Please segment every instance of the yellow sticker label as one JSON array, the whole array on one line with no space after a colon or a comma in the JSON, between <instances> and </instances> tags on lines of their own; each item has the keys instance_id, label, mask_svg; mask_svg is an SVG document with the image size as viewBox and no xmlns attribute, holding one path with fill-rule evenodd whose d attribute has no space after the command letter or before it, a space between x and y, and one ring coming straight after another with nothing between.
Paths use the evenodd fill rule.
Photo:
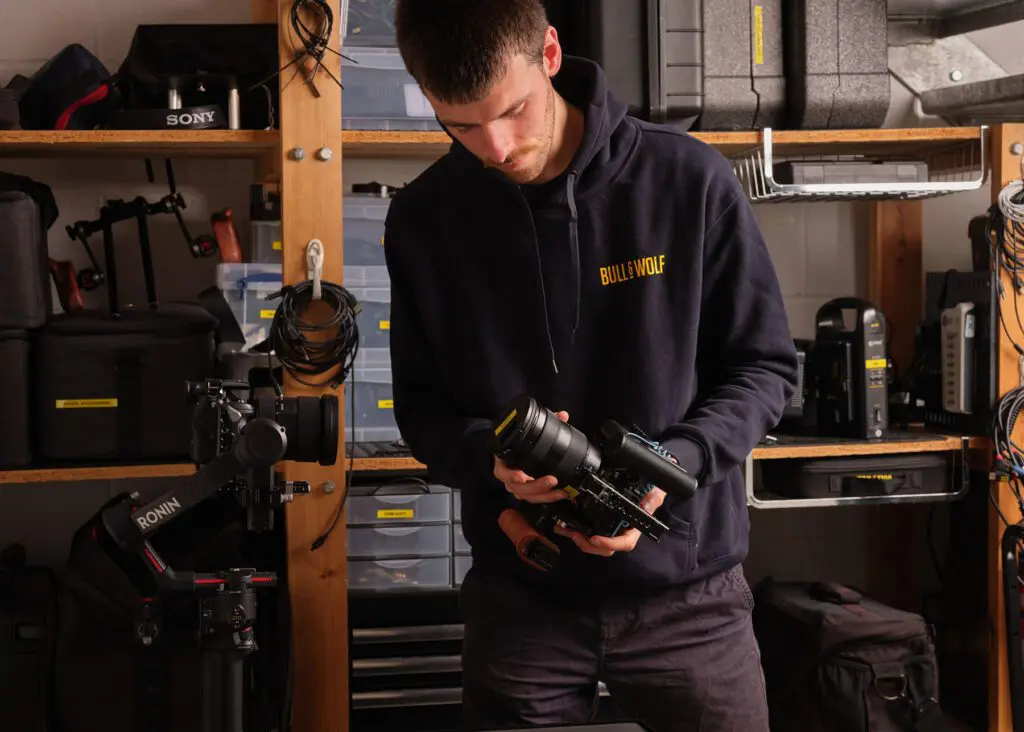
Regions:
<instances>
[{"instance_id":1,"label":"yellow sticker label","mask_svg":"<svg viewBox=\"0 0 1024 732\"><path fill-rule=\"evenodd\" d=\"M379 323L379 329L383 331L390 331L390 320L380 320Z\"/></svg>"},{"instance_id":2,"label":"yellow sticker label","mask_svg":"<svg viewBox=\"0 0 1024 732\"><path fill-rule=\"evenodd\" d=\"M56 400L55 404L57 409L83 409L106 408L117 408L119 400L115 399L64 399Z\"/></svg>"},{"instance_id":3,"label":"yellow sticker label","mask_svg":"<svg viewBox=\"0 0 1024 732\"><path fill-rule=\"evenodd\" d=\"M877 474L858 474L853 477L858 479L869 480L894 480L894 474L882 473Z\"/></svg>"},{"instance_id":4,"label":"yellow sticker label","mask_svg":"<svg viewBox=\"0 0 1024 732\"><path fill-rule=\"evenodd\" d=\"M280 241L274 241L272 244L272 249L276 251L282 251L283 249L282 242Z\"/></svg>"},{"instance_id":5,"label":"yellow sticker label","mask_svg":"<svg viewBox=\"0 0 1024 732\"><path fill-rule=\"evenodd\" d=\"M379 509L376 515L378 520L389 519L414 519L414 510L410 509Z\"/></svg>"},{"instance_id":6,"label":"yellow sticker label","mask_svg":"<svg viewBox=\"0 0 1024 732\"><path fill-rule=\"evenodd\" d=\"M869 359L871 360L866 360L865 365L865 369L883 369L887 368L887 359Z\"/></svg>"},{"instance_id":7,"label":"yellow sticker label","mask_svg":"<svg viewBox=\"0 0 1024 732\"><path fill-rule=\"evenodd\" d=\"M379 409L393 409L393 400L387 399L381 399L383 400L378 400L377 404Z\"/></svg>"},{"instance_id":8,"label":"yellow sticker label","mask_svg":"<svg viewBox=\"0 0 1024 732\"><path fill-rule=\"evenodd\" d=\"M759 5L754 5L754 64L759 66L764 64L764 29L763 6Z\"/></svg>"},{"instance_id":9,"label":"yellow sticker label","mask_svg":"<svg viewBox=\"0 0 1024 732\"><path fill-rule=\"evenodd\" d=\"M383 234L380 238L380 246L382 246L382 248L385 244L385 238Z\"/></svg>"},{"instance_id":10,"label":"yellow sticker label","mask_svg":"<svg viewBox=\"0 0 1024 732\"><path fill-rule=\"evenodd\" d=\"M272 320L275 316L276 310L269 309L265 309L260 311L260 319L267 319Z\"/></svg>"},{"instance_id":11,"label":"yellow sticker label","mask_svg":"<svg viewBox=\"0 0 1024 732\"><path fill-rule=\"evenodd\" d=\"M498 426L495 430L495 435L499 435L511 422L517 415L517 410L513 409Z\"/></svg>"},{"instance_id":12,"label":"yellow sticker label","mask_svg":"<svg viewBox=\"0 0 1024 732\"><path fill-rule=\"evenodd\" d=\"M567 485L563 488L570 499L574 499L578 497L579 491L575 487Z\"/></svg>"}]
</instances>

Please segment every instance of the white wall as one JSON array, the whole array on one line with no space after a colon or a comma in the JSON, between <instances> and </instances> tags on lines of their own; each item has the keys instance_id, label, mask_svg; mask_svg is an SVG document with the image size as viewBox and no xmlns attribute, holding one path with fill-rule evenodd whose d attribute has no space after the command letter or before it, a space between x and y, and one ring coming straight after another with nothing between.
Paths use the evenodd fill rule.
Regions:
<instances>
[{"instance_id":1,"label":"white wall","mask_svg":"<svg viewBox=\"0 0 1024 732\"><path fill-rule=\"evenodd\" d=\"M93 50L113 70L118 68L137 23L249 21L250 0L38 0L18 6L25 17L17 23L0 24L0 85L13 73L30 73L68 42L80 42ZM757 210L779 274L795 336L808 337L813 333L813 314L818 306L834 296L864 294L866 221L861 212L845 203L765 205ZM876 528L891 514L887 508L846 508L790 511L753 511L753 545L748 571L754 579L767 573L850 582L870 588L882 576L878 564L869 560ZM0 168L30 175L53 186L62 214L51 234L51 257L72 259L78 268L86 266L85 253L63 233L64 225L80 218L94 218L104 197L159 196L166 192L161 161L155 161L157 184L146 184L142 160L103 160L1 161ZM46 485L0 486L0 545L13 540L27 542L36 561L58 563L65 557L69 534L112 493L141 488L138 481ZM186 217L195 234L207 231L210 212L224 206L233 206L243 240L247 238L247 188L253 174L251 162L183 161L176 164L176 178L187 199ZM969 250L966 235L968 218L987 209L988 193L984 190L926 203L926 269L969 268ZM163 299L190 298L212 282L215 260L192 260L171 219L159 226L152 224L159 290ZM374 180L402 185L423 168L423 162L354 160L344 164L345 184ZM131 224L117 234L124 275L138 267ZM927 556L922 535L907 537L908 554ZM127 300L142 297L141 277L123 285ZM902 513L918 528L926 507ZM896 99L897 114L905 114L906 97ZM146 492L159 490L160 480L145 484Z\"/></svg>"}]
</instances>

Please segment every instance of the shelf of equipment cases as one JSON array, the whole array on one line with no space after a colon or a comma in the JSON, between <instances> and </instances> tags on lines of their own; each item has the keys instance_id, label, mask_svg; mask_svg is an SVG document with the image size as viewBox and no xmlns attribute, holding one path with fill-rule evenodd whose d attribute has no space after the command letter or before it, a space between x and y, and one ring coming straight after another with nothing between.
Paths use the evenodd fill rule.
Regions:
<instances>
[{"instance_id":1,"label":"shelf of equipment cases","mask_svg":"<svg viewBox=\"0 0 1024 732\"><path fill-rule=\"evenodd\" d=\"M890 439L876 440L827 440L818 438L757 447L752 454L752 460L795 458L813 458L952 451L959 450L965 443L969 449L987 448L991 443L986 438L976 437L970 438L917 431L898 433ZM147 479L186 476L194 473L194 465L187 463L166 464L110 465L63 467L42 467L0 471L0 484L71 482L96 480ZM399 473L424 473L427 467L410 457L377 457L373 458L356 458L351 462L354 474Z\"/></svg>"},{"instance_id":2,"label":"shelf of equipment cases","mask_svg":"<svg viewBox=\"0 0 1024 732\"><path fill-rule=\"evenodd\" d=\"M690 133L734 160L749 161L758 151L763 155L767 145L774 158L859 157L881 160L933 160L937 168L950 178L959 171L959 185L972 185L977 171L963 169L965 156L971 161L982 161L986 128L981 126L835 130L774 130L731 132L696 132ZM0 157L76 156L102 154L232 157L250 157L277 150L281 141L278 130L137 130L33 131L0 131ZM343 155L354 158L437 158L448 150L450 139L445 132L344 130L342 134Z\"/></svg>"},{"instance_id":3,"label":"shelf of equipment cases","mask_svg":"<svg viewBox=\"0 0 1024 732\"><path fill-rule=\"evenodd\" d=\"M820 438L802 438L786 437L778 444L757 448L748 458L744 467L745 482L748 505L753 508L766 509L860 505L884 505L900 503L933 503L954 502L964 497L970 489L970 452L976 450L992 450L989 438L930 434L918 431L904 433L896 432L877 440L849 440L841 442L825 442ZM812 460L826 458L849 458L879 456L911 456L930 453L948 453L949 484L952 488L947 491L908 490L843 496L842 491L819 497L797 498L780 496L771 492L771 485L759 490L758 473L762 466L780 460ZM844 480L837 469L829 478L835 488L841 487ZM855 477L878 477L859 475Z\"/></svg>"},{"instance_id":4,"label":"shelf of equipment cases","mask_svg":"<svg viewBox=\"0 0 1024 732\"><path fill-rule=\"evenodd\" d=\"M0 470L0 484L14 484L71 482L101 480L170 478L192 475L196 470L191 463L173 463L169 464L105 465L62 467L35 467L12 470ZM402 472L421 472L426 468L414 460L406 458L355 458L352 471L359 473ZM343 464L348 467L349 463L346 459Z\"/></svg>"}]
</instances>

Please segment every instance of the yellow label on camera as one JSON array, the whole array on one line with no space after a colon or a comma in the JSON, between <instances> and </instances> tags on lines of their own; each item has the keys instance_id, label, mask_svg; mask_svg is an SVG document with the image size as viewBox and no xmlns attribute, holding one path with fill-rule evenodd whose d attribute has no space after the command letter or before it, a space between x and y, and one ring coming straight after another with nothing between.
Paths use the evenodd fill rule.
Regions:
<instances>
[{"instance_id":1,"label":"yellow label on camera","mask_svg":"<svg viewBox=\"0 0 1024 732\"><path fill-rule=\"evenodd\" d=\"M414 519L414 510L410 509L381 509L377 511L377 519L381 520L388 519Z\"/></svg>"},{"instance_id":2,"label":"yellow label on camera","mask_svg":"<svg viewBox=\"0 0 1024 732\"><path fill-rule=\"evenodd\" d=\"M379 326L380 330L385 331L390 330L390 320L379 320Z\"/></svg>"},{"instance_id":3,"label":"yellow label on camera","mask_svg":"<svg viewBox=\"0 0 1024 732\"><path fill-rule=\"evenodd\" d=\"M379 409L393 409L393 400L385 399L381 399L383 400L378 400L377 404Z\"/></svg>"},{"instance_id":4,"label":"yellow label on camera","mask_svg":"<svg viewBox=\"0 0 1024 732\"><path fill-rule=\"evenodd\" d=\"M517 415L517 410L512 410L498 426L495 430L495 435L500 434L511 422Z\"/></svg>"},{"instance_id":5,"label":"yellow label on camera","mask_svg":"<svg viewBox=\"0 0 1024 732\"><path fill-rule=\"evenodd\" d=\"M57 409L72 409L117 408L119 400L115 399L57 399L55 405Z\"/></svg>"},{"instance_id":6,"label":"yellow label on camera","mask_svg":"<svg viewBox=\"0 0 1024 732\"><path fill-rule=\"evenodd\" d=\"M870 370L871 369L886 369L888 364L886 359L871 359L865 361L865 368Z\"/></svg>"},{"instance_id":7,"label":"yellow label on camera","mask_svg":"<svg viewBox=\"0 0 1024 732\"><path fill-rule=\"evenodd\" d=\"M570 499L575 499L579 495L579 491L575 487L567 485L564 489Z\"/></svg>"},{"instance_id":8,"label":"yellow label on camera","mask_svg":"<svg viewBox=\"0 0 1024 732\"><path fill-rule=\"evenodd\" d=\"M280 241L274 241L272 244L272 249L276 251L282 251L283 249L282 242Z\"/></svg>"},{"instance_id":9,"label":"yellow label on camera","mask_svg":"<svg viewBox=\"0 0 1024 732\"><path fill-rule=\"evenodd\" d=\"M276 310L269 310L265 309L260 311L260 319L270 319L272 320L275 316Z\"/></svg>"}]
</instances>

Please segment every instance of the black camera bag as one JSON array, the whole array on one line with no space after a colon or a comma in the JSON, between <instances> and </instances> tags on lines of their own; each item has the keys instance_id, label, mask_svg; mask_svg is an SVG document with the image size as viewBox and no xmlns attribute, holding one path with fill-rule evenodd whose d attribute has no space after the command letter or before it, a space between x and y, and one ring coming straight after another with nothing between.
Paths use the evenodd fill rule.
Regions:
<instances>
[{"instance_id":1,"label":"black camera bag","mask_svg":"<svg viewBox=\"0 0 1024 732\"><path fill-rule=\"evenodd\" d=\"M50 187L26 176L0 172L0 290L3 294L4 307L0 307L0 328L17 329L34 329L44 324L52 312L52 301L48 257L48 231L58 217L59 211Z\"/></svg>"},{"instance_id":2,"label":"black camera bag","mask_svg":"<svg viewBox=\"0 0 1024 732\"><path fill-rule=\"evenodd\" d=\"M215 373L216 319L201 305L188 303L158 304L149 242L143 235L140 242L148 305L122 308L118 296L113 234L104 237L109 310L87 309L56 315L38 331L32 357L36 382L34 401L36 458L45 461L116 461L189 460L191 422L186 395L186 381L210 378Z\"/></svg>"},{"instance_id":3,"label":"black camera bag","mask_svg":"<svg viewBox=\"0 0 1024 732\"><path fill-rule=\"evenodd\" d=\"M32 383L30 361L31 344L29 332L21 330L0 330L0 380L5 386L0 392L0 469L25 467L32 463L31 396Z\"/></svg>"},{"instance_id":4,"label":"black camera bag","mask_svg":"<svg viewBox=\"0 0 1024 732\"><path fill-rule=\"evenodd\" d=\"M15 544L0 550L0 703L0 729L21 732L50 732L49 715L52 668L57 618L57 585L53 573L47 568L27 565L24 546Z\"/></svg>"},{"instance_id":5,"label":"black camera bag","mask_svg":"<svg viewBox=\"0 0 1024 732\"><path fill-rule=\"evenodd\" d=\"M883 605L848 587L836 584L809 582L776 582L769 577L755 588L754 628L761 651L772 730L791 732L950 732L952 728L939 705L939 684L936 654L930 630L921 616Z\"/></svg>"},{"instance_id":6,"label":"black camera bag","mask_svg":"<svg viewBox=\"0 0 1024 732\"><path fill-rule=\"evenodd\" d=\"M112 110L117 109L119 97L112 75L100 60L80 44L70 44L62 49L28 79L19 78L14 81L14 88L19 90L20 127L27 130L88 130L101 127Z\"/></svg>"}]
</instances>

